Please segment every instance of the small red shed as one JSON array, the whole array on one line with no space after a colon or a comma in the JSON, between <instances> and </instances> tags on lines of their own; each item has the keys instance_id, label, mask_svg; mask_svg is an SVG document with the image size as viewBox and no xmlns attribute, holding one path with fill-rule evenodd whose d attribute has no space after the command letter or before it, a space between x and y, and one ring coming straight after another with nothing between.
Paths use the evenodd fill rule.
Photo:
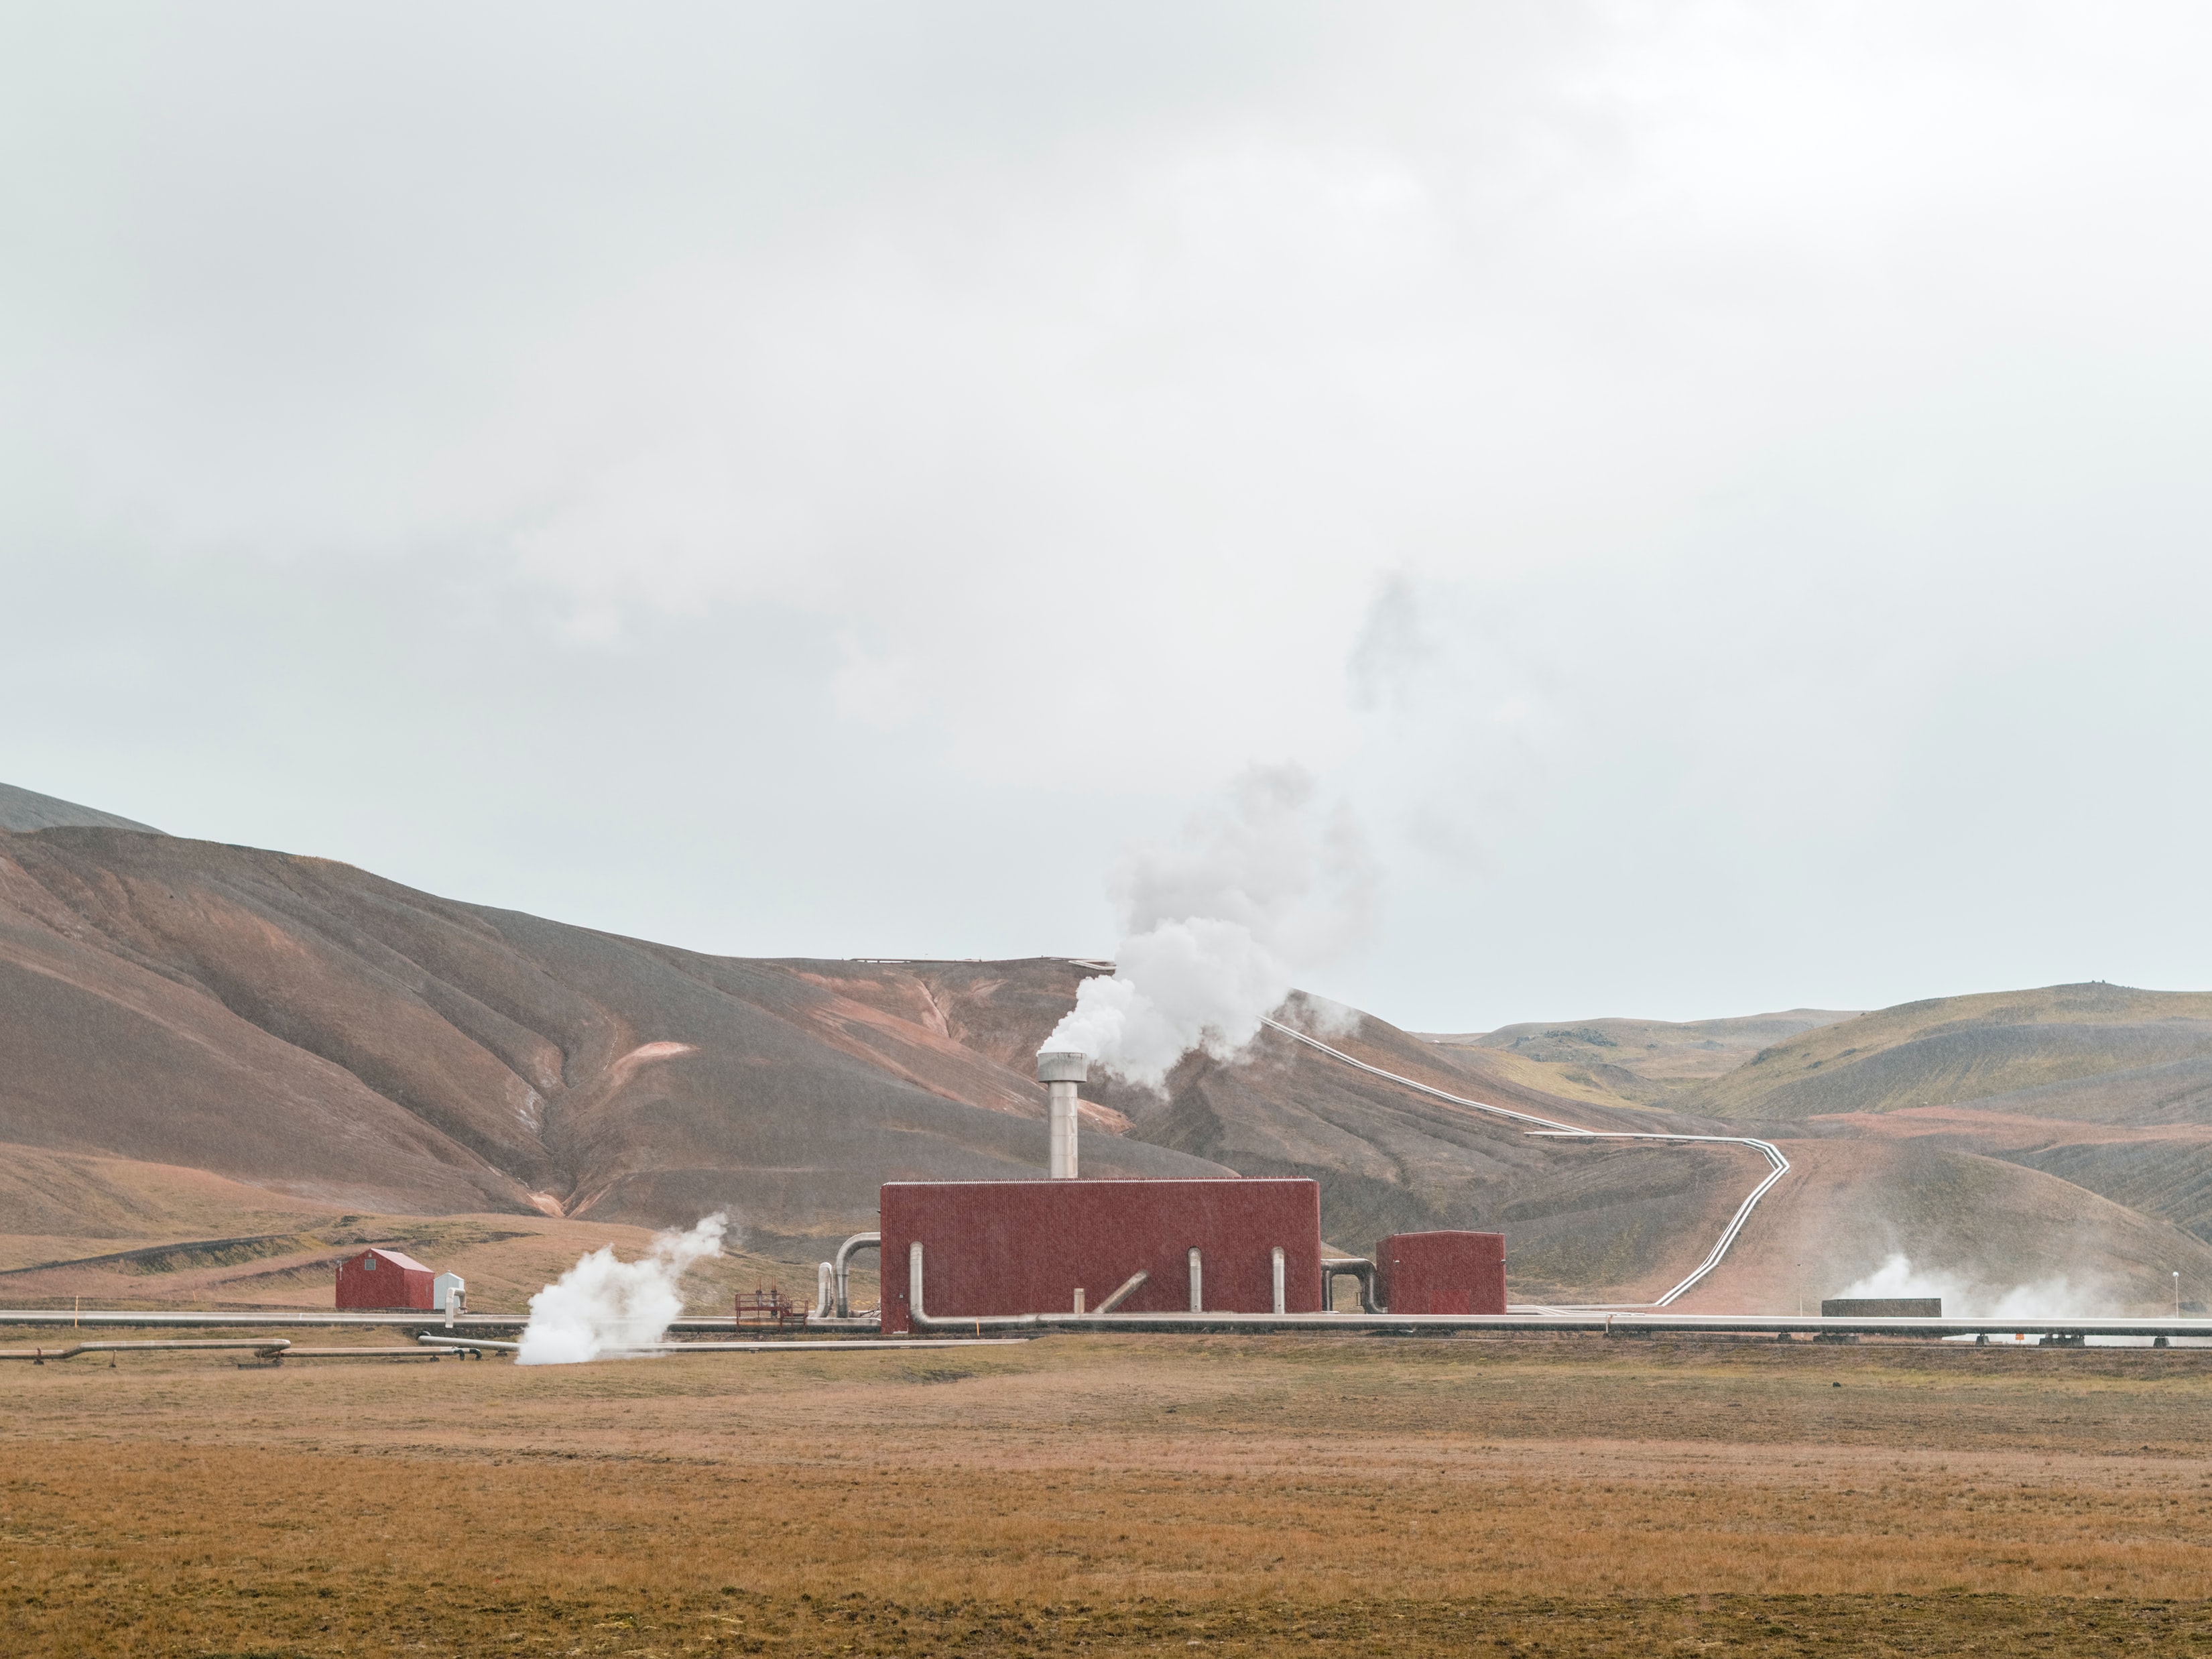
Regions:
<instances>
[{"instance_id":1,"label":"small red shed","mask_svg":"<svg viewBox=\"0 0 2212 1659\"><path fill-rule=\"evenodd\" d=\"M336 1305L340 1310L432 1310L435 1307L433 1270L401 1252L370 1247L341 1262L337 1267Z\"/></svg>"},{"instance_id":2,"label":"small red shed","mask_svg":"<svg viewBox=\"0 0 2212 1659\"><path fill-rule=\"evenodd\" d=\"M1410 1315L1502 1315L1506 1312L1504 1237L1501 1234L1468 1231L1435 1231L1394 1235L1377 1243L1375 1252L1379 1299L1389 1313Z\"/></svg>"}]
</instances>

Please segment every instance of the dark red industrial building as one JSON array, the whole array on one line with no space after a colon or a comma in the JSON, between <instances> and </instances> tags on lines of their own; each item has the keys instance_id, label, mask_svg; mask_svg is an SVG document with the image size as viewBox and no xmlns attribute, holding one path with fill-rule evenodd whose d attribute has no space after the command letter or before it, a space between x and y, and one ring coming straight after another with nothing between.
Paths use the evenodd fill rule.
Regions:
<instances>
[{"instance_id":1,"label":"dark red industrial building","mask_svg":"<svg viewBox=\"0 0 2212 1659\"><path fill-rule=\"evenodd\" d=\"M1315 1313L1322 1309L1319 1188L1311 1180L1060 1181L888 1183L881 1188L882 1330L889 1334L911 1331L910 1245L923 1245L923 1308L932 1320L1073 1311L1081 1291L1085 1311L1101 1311L1113 1293L1141 1271L1147 1278L1112 1310L1122 1313L1211 1311Z\"/></svg>"},{"instance_id":2,"label":"dark red industrial building","mask_svg":"<svg viewBox=\"0 0 2212 1659\"><path fill-rule=\"evenodd\" d=\"M339 1263L337 1277L337 1308L343 1310L430 1310L435 1307L434 1271L399 1251L370 1248Z\"/></svg>"},{"instance_id":3,"label":"dark red industrial building","mask_svg":"<svg viewBox=\"0 0 2212 1659\"><path fill-rule=\"evenodd\" d=\"M1436 1231L1395 1235L1380 1241L1374 1249L1377 1299L1390 1313L1410 1315L1502 1315L1507 1312L1504 1239L1502 1234L1466 1231Z\"/></svg>"},{"instance_id":4,"label":"dark red industrial building","mask_svg":"<svg viewBox=\"0 0 2212 1659\"><path fill-rule=\"evenodd\" d=\"M844 1266L853 1248L871 1242L880 1247L881 1331L902 1334L941 1323L1042 1315L1316 1315L1327 1311L1318 1183L1304 1179L1085 1181L1078 1178L1079 1086L1088 1077L1086 1054L1050 1048L1038 1053L1038 1076L1048 1090L1050 1181L890 1183L880 1188L879 1233L851 1238L823 1272L836 1278L837 1307L845 1308ZM1379 1245L1371 1274L1387 1311L1407 1315L1505 1313L1504 1237L1491 1233L1434 1232L1392 1236ZM1326 1272L1370 1272L1367 1262L1326 1263Z\"/></svg>"}]
</instances>

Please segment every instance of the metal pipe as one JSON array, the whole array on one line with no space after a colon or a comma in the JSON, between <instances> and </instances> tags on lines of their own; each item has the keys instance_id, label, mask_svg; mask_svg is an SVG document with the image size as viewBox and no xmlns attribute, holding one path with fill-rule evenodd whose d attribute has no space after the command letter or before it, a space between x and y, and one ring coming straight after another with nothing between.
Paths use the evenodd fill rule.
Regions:
<instances>
[{"instance_id":1,"label":"metal pipe","mask_svg":"<svg viewBox=\"0 0 2212 1659\"><path fill-rule=\"evenodd\" d=\"M850 1318L848 1276L850 1256L860 1249L875 1248L880 1253L881 1236L879 1232L864 1232L851 1236L842 1243L836 1255L834 1264L836 1318Z\"/></svg>"},{"instance_id":2,"label":"metal pipe","mask_svg":"<svg viewBox=\"0 0 2212 1659\"><path fill-rule=\"evenodd\" d=\"M808 1316L810 1322L817 1322L831 1316L835 1308L836 1289L836 1273L832 1263L824 1261L817 1265L817 1280L816 1304Z\"/></svg>"},{"instance_id":3,"label":"metal pipe","mask_svg":"<svg viewBox=\"0 0 2212 1659\"><path fill-rule=\"evenodd\" d=\"M288 1338L286 1339L208 1340L175 1339L77 1341L63 1347L0 1350L0 1359L22 1359L41 1365L50 1359L64 1359L86 1352L190 1350L249 1350L265 1354L278 1353L292 1346Z\"/></svg>"},{"instance_id":4,"label":"metal pipe","mask_svg":"<svg viewBox=\"0 0 2212 1659\"><path fill-rule=\"evenodd\" d=\"M1324 1258L1322 1263L1323 1279L1323 1312L1332 1311L1334 1304L1334 1281L1337 1276L1353 1276L1358 1280L1361 1310L1365 1314L1378 1315L1385 1311L1377 1294L1378 1273L1375 1263L1368 1258L1348 1257L1345 1258Z\"/></svg>"},{"instance_id":5,"label":"metal pipe","mask_svg":"<svg viewBox=\"0 0 2212 1659\"><path fill-rule=\"evenodd\" d=\"M916 1324L1009 1328L1059 1327L1099 1330L1227 1328L1333 1331L1486 1331L1565 1334L1666 1334L1852 1333L1865 1335L1924 1338L2017 1334L2185 1339L2212 1345L2212 1318L2025 1318L2015 1316L1933 1319L1662 1314L1653 1312L1522 1309L1501 1316L1409 1316L1330 1314L1117 1313L1101 1309L1077 1321L1070 1315L990 1316L936 1321L922 1317ZM431 1316L428 1310L349 1317L317 1314L161 1313L126 1310L86 1310L77 1316L85 1327L192 1327L244 1329L422 1327ZM128 1341L106 1345L123 1352L136 1348L235 1347L269 1350L289 1346L289 1339ZM0 1323L67 1327L74 1317L70 1310L0 1310ZM735 1321L725 1317L673 1320L671 1332L731 1334ZM464 1321L478 1330L520 1329L527 1316L468 1315ZM57 1349L0 1349L0 1358L56 1358ZM488 1340L464 1334L435 1339L465 1347L488 1345ZM1357 1271L1336 1257L1334 1271Z\"/></svg>"},{"instance_id":6,"label":"metal pipe","mask_svg":"<svg viewBox=\"0 0 2212 1659\"><path fill-rule=\"evenodd\" d=\"M1668 1306L1715 1270L1747 1223L1759 1201L1791 1168L1788 1160L1772 1143L1752 1138L1650 1133L1577 1131L1534 1131L1530 1133L1548 1138L1607 1139L1738 1144L1757 1150L1770 1161L1770 1172L1743 1200L1712 1249L1691 1273L1647 1306L1660 1308Z\"/></svg>"},{"instance_id":7,"label":"metal pipe","mask_svg":"<svg viewBox=\"0 0 2212 1659\"><path fill-rule=\"evenodd\" d=\"M477 1338L454 1338L423 1333L417 1335L418 1342L440 1350L456 1350L464 1352L488 1350L507 1352L519 1352L520 1343Z\"/></svg>"},{"instance_id":8,"label":"metal pipe","mask_svg":"<svg viewBox=\"0 0 2212 1659\"><path fill-rule=\"evenodd\" d=\"M920 1346L1017 1346L1032 1339L1022 1337L969 1338L781 1340L728 1341L661 1342L601 1356L608 1359L690 1352L805 1353L818 1354L860 1350L870 1351ZM471 1352L481 1350L515 1352L520 1344L484 1340L455 1339L427 1334L417 1339L435 1352ZM363 1353L381 1353L388 1351L364 1349ZM412 1351L395 1351L413 1356Z\"/></svg>"},{"instance_id":9,"label":"metal pipe","mask_svg":"<svg viewBox=\"0 0 2212 1659\"><path fill-rule=\"evenodd\" d=\"M1054 1179L1078 1179L1079 1085L1087 1079L1088 1055L1071 1051L1040 1052L1037 1056L1038 1077L1047 1088L1049 1135L1049 1173Z\"/></svg>"},{"instance_id":10,"label":"metal pipe","mask_svg":"<svg viewBox=\"0 0 2212 1659\"><path fill-rule=\"evenodd\" d=\"M1769 1174L1747 1196L1705 1260L1691 1274L1650 1304L1589 1304L1619 1307L1664 1307L1671 1304L1714 1270L1741 1232L1759 1201L1791 1169L1789 1161L1772 1143L1753 1138L1668 1133L1594 1131L1468 1099L1362 1061L1291 1026L1271 1018L1263 1018L1262 1024L1347 1066L1454 1105L1533 1126L1530 1135L1588 1139L1610 1139L1742 1145L1759 1152L1772 1166Z\"/></svg>"},{"instance_id":11,"label":"metal pipe","mask_svg":"<svg viewBox=\"0 0 2212 1659\"><path fill-rule=\"evenodd\" d=\"M1286 1313L1285 1253L1282 1246L1274 1246L1271 1252L1272 1310L1276 1316Z\"/></svg>"},{"instance_id":12,"label":"metal pipe","mask_svg":"<svg viewBox=\"0 0 2212 1659\"><path fill-rule=\"evenodd\" d=\"M1149 1280L1149 1270L1139 1270L1127 1279L1101 1304L1096 1312L1100 1315L1110 1314L1120 1307L1122 1302Z\"/></svg>"},{"instance_id":13,"label":"metal pipe","mask_svg":"<svg viewBox=\"0 0 2212 1659\"><path fill-rule=\"evenodd\" d=\"M924 1295L923 1246L920 1240L910 1242L908 1255L908 1295L910 1315L915 1320L923 1319Z\"/></svg>"},{"instance_id":14,"label":"metal pipe","mask_svg":"<svg viewBox=\"0 0 2212 1659\"><path fill-rule=\"evenodd\" d=\"M1201 1253L1198 1247L1193 1246L1188 1251L1188 1290L1189 1310L1194 1315L1201 1312L1203 1306L1203 1284Z\"/></svg>"},{"instance_id":15,"label":"metal pipe","mask_svg":"<svg viewBox=\"0 0 2212 1659\"><path fill-rule=\"evenodd\" d=\"M441 1327L442 1314L434 1309L368 1311L336 1310L289 1312L174 1312L139 1310L0 1309L0 1327L235 1330L395 1329L406 1332ZM463 1312L455 1322L454 1333L518 1331L529 1323L529 1313ZM726 1314L718 1316L689 1316L671 1322L671 1331L727 1334L736 1328L734 1318Z\"/></svg>"},{"instance_id":16,"label":"metal pipe","mask_svg":"<svg viewBox=\"0 0 2212 1659\"><path fill-rule=\"evenodd\" d=\"M917 1326L996 1330L1038 1329L1264 1333L1296 1331L1411 1334L1495 1332L1498 1333L1657 1336L1714 1334L1839 1334L1929 1339L1972 1336L1979 1333L2126 1337L2185 1336L2207 1341L2212 1353L2212 1322L2108 1318L1850 1319L1800 1316L1674 1315L1595 1310L1580 1312L1469 1315L1154 1313L1074 1316L1059 1313L930 1318L917 1316Z\"/></svg>"},{"instance_id":17,"label":"metal pipe","mask_svg":"<svg viewBox=\"0 0 2212 1659\"><path fill-rule=\"evenodd\" d=\"M818 1353L860 1350L880 1350L927 1346L1019 1346L1035 1339L1028 1336L969 1338L840 1338L824 1340L772 1340L752 1342L709 1340L687 1343L659 1343L641 1352L656 1355L697 1352L776 1352Z\"/></svg>"}]
</instances>

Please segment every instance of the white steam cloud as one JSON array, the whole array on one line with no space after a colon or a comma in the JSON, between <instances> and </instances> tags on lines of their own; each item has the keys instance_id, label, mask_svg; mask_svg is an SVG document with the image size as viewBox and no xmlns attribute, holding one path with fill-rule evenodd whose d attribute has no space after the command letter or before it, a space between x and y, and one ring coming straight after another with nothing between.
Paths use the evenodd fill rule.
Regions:
<instances>
[{"instance_id":1,"label":"white steam cloud","mask_svg":"<svg viewBox=\"0 0 2212 1659\"><path fill-rule=\"evenodd\" d=\"M1109 882L1123 924L1114 975L1084 981L1074 1008L1053 1031L1043 1048L1080 1051L1119 1077L1157 1090L1182 1056L1200 1048L1221 1060L1236 1058L1291 992L1294 971L1326 961L1360 941L1372 923L1376 884L1373 867L1349 808L1340 805L1316 819L1314 780L1300 768L1252 769L1233 785L1226 807L1194 816L1179 844L1138 848L1118 862Z\"/></svg>"},{"instance_id":2,"label":"white steam cloud","mask_svg":"<svg viewBox=\"0 0 2212 1659\"><path fill-rule=\"evenodd\" d=\"M1946 1314L1971 1318L2050 1319L2099 1316L2112 1311L2112 1297L2092 1284L2078 1284L2061 1274L2001 1290L1978 1285L1948 1273L1916 1266L1905 1253L1893 1253L1880 1267L1838 1294L1845 1298L1942 1297Z\"/></svg>"},{"instance_id":3,"label":"white steam cloud","mask_svg":"<svg viewBox=\"0 0 2212 1659\"><path fill-rule=\"evenodd\" d=\"M726 1212L705 1217L687 1231L659 1232L645 1256L627 1264L617 1259L611 1245L586 1254L558 1280L530 1298L531 1316L520 1340L518 1364L572 1364L647 1350L665 1338L668 1327L682 1312L681 1278L696 1262L720 1256L729 1223Z\"/></svg>"}]
</instances>

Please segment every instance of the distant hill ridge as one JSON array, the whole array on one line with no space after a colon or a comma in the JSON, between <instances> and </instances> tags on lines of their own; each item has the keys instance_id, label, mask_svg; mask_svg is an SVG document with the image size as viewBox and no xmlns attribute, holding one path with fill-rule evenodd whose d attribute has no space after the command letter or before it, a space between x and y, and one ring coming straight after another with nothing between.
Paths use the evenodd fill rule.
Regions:
<instances>
[{"instance_id":1,"label":"distant hill ridge","mask_svg":"<svg viewBox=\"0 0 2212 1659\"><path fill-rule=\"evenodd\" d=\"M1674 1102L1698 1083L1730 1073L1759 1050L1808 1030L1856 1017L1854 1012L1802 1008L1771 1013L1680 1023L1611 1017L1571 1022L1530 1022L1505 1026L1486 1033L1433 1036L1429 1040L1449 1047L1486 1048L1550 1066L1565 1079L1645 1103Z\"/></svg>"},{"instance_id":2,"label":"distant hill ridge","mask_svg":"<svg viewBox=\"0 0 2212 1659\"><path fill-rule=\"evenodd\" d=\"M2112 1073L2160 1071L2179 1063L2203 1062L2212 1084L2212 993L2156 992L2093 982L1930 1000L1892 1007L1806 1031L1761 1050L1743 1065L1680 1096L1683 1109L1732 1120L1793 1121L1825 1114L1883 1112L2024 1096L2016 1108L2052 1116L2074 1116L2073 1103L2056 1088L2105 1078L2101 1091L2109 1097ZM2109 1101L2097 1112L2099 1118L2125 1121L2135 1107L2130 1100Z\"/></svg>"},{"instance_id":3,"label":"distant hill ridge","mask_svg":"<svg viewBox=\"0 0 2212 1659\"><path fill-rule=\"evenodd\" d=\"M100 827L154 834L163 833L149 825L57 798L0 782L0 830L13 833L26 833L64 827Z\"/></svg>"}]
</instances>

